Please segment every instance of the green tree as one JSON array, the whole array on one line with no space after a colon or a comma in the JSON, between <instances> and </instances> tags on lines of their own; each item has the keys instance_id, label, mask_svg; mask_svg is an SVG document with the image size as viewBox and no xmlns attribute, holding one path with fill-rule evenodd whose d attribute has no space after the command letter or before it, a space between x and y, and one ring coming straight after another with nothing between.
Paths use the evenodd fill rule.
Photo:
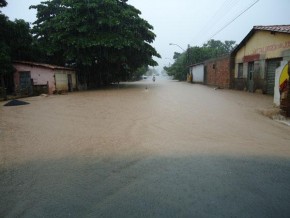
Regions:
<instances>
[{"instance_id":1,"label":"green tree","mask_svg":"<svg viewBox=\"0 0 290 218\"><path fill-rule=\"evenodd\" d=\"M208 41L208 42L204 44L202 48L207 49L211 57L217 57L226 54L230 53L233 49L235 45L235 41L228 41L222 42L219 40L214 40L212 39Z\"/></svg>"},{"instance_id":2,"label":"green tree","mask_svg":"<svg viewBox=\"0 0 290 218\"><path fill-rule=\"evenodd\" d=\"M10 68L12 65L9 53L9 48L6 43L5 40L5 34L7 22L7 17L2 14L0 10L0 24L1 28L0 35L0 93L0 97L4 98L6 101L7 96L6 95L6 90L5 85L4 76ZM0 8L7 6L7 2L4 0L0 0Z\"/></svg>"},{"instance_id":3,"label":"green tree","mask_svg":"<svg viewBox=\"0 0 290 218\"><path fill-rule=\"evenodd\" d=\"M188 54L185 52L178 56L178 58L176 58L174 63L169 67L164 67L164 71L165 69L167 71L169 76L173 76L173 78L178 80L182 81L186 80L187 71L188 61Z\"/></svg>"},{"instance_id":4,"label":"green tree","mask_svg":"<svg viewBox=\"0 0 290 218\"><path fill-rule=\"evenodd\" d=\"M188 65L191 64L195 64L203 62L206 60L224 55L228 54L232 51L235 46L235 41L228 41L222 42L219 40L209 40L207 43L203 44L202 48L197 46L188 48L184 53L180 54L176 52L175 52L173 57L175 60L174 64L170 67L164 67L164 68L168 73L168 75L172 76L176 79L181 80L186 80L186 78L188 71Z\"/></svg>"},{"instance_id":5,"label":"green tree","mask_svg":"<svg viewBox=\"0 0 290 218\"><path fill-rule=\"evenodd\" d=\"M6 41L11 50L11 58L14 60L32 60L37 58L38 57L34 57L33 50L34 50L33 45L33 39L29 23L21 19L20 20L16 19L14 22L10 21L9 20L9 25L8 32L9 30L10 39Z\"/></svg>"},{"instance_id":6,"label":"green tree","mask_svg":"<svg viewBox=\"0 0 290 218\"><path fill-rule=\"evenodd\" d=\"M6 97L6 88L9 88L8 91L11 92L13 91L12 72L13 74L12 60L32 60L33 58L32 40L32 36L30 32L30 28L28 23L23 20L19 20L11 21L4 15L0 11L0 25L1 27L0 36L0 83L2 96Z\"/></svg>"},{"instance_id":7,"label":"green tree","mask_svg":"<svg viewBox=\"0 0 290 218\"><path fill-rule=\"evenodd\" d=\"M78 70L81 82L87 83L91 86L117 81L131 77L137 69L145 65L154 66L158 64L153 60L153 56L161 57L151 45L156 36L152 31L153 27L146 21L138 16L142 13L132 6L126 3L128 1L112 0L54 0L44 2L39 5L32 6L30 7L37 10L37 19L34 25L34 34L41 46L46 52L50 62L60 64L75 63Z\"/></svg>"},{"instance_id":8,"label":"green tree","mask_svg":"<svg viewBox=\"0 0 290 218\"><path fill-rule=\"evenodd\" d=\"M139 68L135 71L135 72L132 77L132 80L140 80L142 76L143 74L144 76L147 72L149 68L147 67L149 66L143 66Z\"/></svg>"},{"instance_id":9,"label":"green tree","mask_svg":"<svg viewBox=\"0 0 290 218\"><path fill-rule=\"evenodd\" d=\"M4 7L7 6L7 1L5 0L0 0L0 7Z\"/></svg>"}]
</instances>

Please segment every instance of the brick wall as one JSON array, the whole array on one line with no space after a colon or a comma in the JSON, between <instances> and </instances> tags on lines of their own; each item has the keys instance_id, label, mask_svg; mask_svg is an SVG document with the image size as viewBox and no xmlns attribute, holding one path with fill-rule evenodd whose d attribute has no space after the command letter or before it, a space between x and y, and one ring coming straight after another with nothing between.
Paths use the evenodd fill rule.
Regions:
<instances>
[{"instance_id":1,"label":"brick wall","mask_svg":"<svg viewBox=\"0 0 290 218\"><path fill-rule=\"evenodd\" d=\"M206 84L208 85L217 86L221 88L230 88L230 58L228 57L224 57L222 58L215 59L213 60L209 60L205 63L206 69Z\"/></svg>"}]
</instances>

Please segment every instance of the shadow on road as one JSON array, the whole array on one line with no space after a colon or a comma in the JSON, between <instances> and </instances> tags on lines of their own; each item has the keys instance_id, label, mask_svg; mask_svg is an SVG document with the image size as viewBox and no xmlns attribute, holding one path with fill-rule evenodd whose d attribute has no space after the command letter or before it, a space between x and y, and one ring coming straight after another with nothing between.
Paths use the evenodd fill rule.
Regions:
<instances>
[{"instance_id":1,"label":"shadow on road","mask_svg":"<svg viewBox=\"0 0 290 218\"><path fill-rule=\"evenodd\" d=\"M183 157L163 157L155 156L127 158L117 157L108 157L101 159L94 157L71 158L56 160L40 160L29 162L24 165L2 168L0 172L0 217L7 217L146 217L289 217L290 211L290 160L277 158L214 156L198 155Z\"/></svg>"}]
</instances>

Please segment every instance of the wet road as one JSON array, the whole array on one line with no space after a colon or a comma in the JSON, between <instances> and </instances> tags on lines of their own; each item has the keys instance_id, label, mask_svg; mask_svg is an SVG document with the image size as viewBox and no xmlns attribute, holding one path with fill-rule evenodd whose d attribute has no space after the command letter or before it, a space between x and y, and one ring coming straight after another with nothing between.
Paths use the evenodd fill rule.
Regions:
<instances>
[{"instance_id":1,"label":"wet road","mask_svg":"<svg viewBox=\"0 0 290 218\"><path fill-rule=\"evenodd\" d=\"M27 98L29 105L14 107L0 107L0 217L290 217L290 128L261 115L260 111L272 108L272 97L229 90L217 90L204 86L157 79L154 84L150 79L135 83L123 84L120 89L114 88L103 90L71 93L68 95Z\"/></svg>"}]
</instances>

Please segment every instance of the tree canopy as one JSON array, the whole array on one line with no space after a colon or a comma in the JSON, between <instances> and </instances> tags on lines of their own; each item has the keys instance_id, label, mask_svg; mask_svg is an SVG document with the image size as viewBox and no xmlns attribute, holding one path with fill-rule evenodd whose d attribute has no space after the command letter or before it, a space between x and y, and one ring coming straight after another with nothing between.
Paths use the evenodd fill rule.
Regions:
<instances>
[{"instance_id":1,"label":"tree canopy","mask_svg":"<svg viewBox=\"0 0 290 218\"><path fill-rule=\"evenodd\" d=\"M32 60L34 54L33 43L33 39L30 33L30 28L28 23L23 20L19 20L11 21L4 15L0 11L0 24L1 28L0 35L0 79L1 95L5 96L6 90L5 86L8 88L8 92L12 92L13 86L12 82L13 80L12 75L13 71L12 60ZM10 84L9 88L6 84Z\"/></svg>"},{"instance_id":2,"label":"tree canopy","mask_svg":"<svg viewBox=\"0 0 290 218\"><path fill-rule=\"evenodd\" d=\"M0 0L0 7L4 7L7 6L7 1L5 0Z\"/></svg>"},{"instance_id":3,"label":"tree canopy","mask_svg":"<svg viewBox=\"0 0 290 218\"><path fill-rule=\"evenodd\" d=\"M188 48L185 52L181 54L176 52L174 54L173 59L175 59L175 62L169 67L164 67L164 68L168 73L168 75L170 75L179 80L186 80L186 78L188 71L188 65L193 64L200 63L206 60L224 55L229 54L235 46L235 41L228 41L222 42L219 40L212 40L214 39L210 40L201 47L196 46Z\"/></svg>"},{"instance_id":4,"label":"tree canopy","mask_svg":"<svg viewBox=\"0 0 290 218\"><path fill-rule=\"evenodd\" d=\"M47 61L56 64L75 64L83 78L83 82L90 82L95 84L97 82L106 83L130 77L138 68L149 65L154 66L158 64L152 58L160 56L150 44L156 37L150 24L139 16L141 12L132 6L126 3L126 0L53 0L44 2L30 7L37 10L37 19L34 23L33 32L40 46L47 56Z\"/></svg>"},{"instance_id":5,"label":"tree canopy","mask_svg":"<svg viewBox=\"0 0 290 218\"><path fill-rule=\"evenodd\" d=\"M29 24L23 20L19 20L11 21L4 15L0 13L0 25L2 29L0 33L0 42L1 46L0 55L0 63L1 61L0 69L0 73L7 73L13 66L6 67L10 65L12 60L29 60L33 59L33 52L32 45L33 39L30 33L30 28Z\"/></svg>"}]
</instances>

